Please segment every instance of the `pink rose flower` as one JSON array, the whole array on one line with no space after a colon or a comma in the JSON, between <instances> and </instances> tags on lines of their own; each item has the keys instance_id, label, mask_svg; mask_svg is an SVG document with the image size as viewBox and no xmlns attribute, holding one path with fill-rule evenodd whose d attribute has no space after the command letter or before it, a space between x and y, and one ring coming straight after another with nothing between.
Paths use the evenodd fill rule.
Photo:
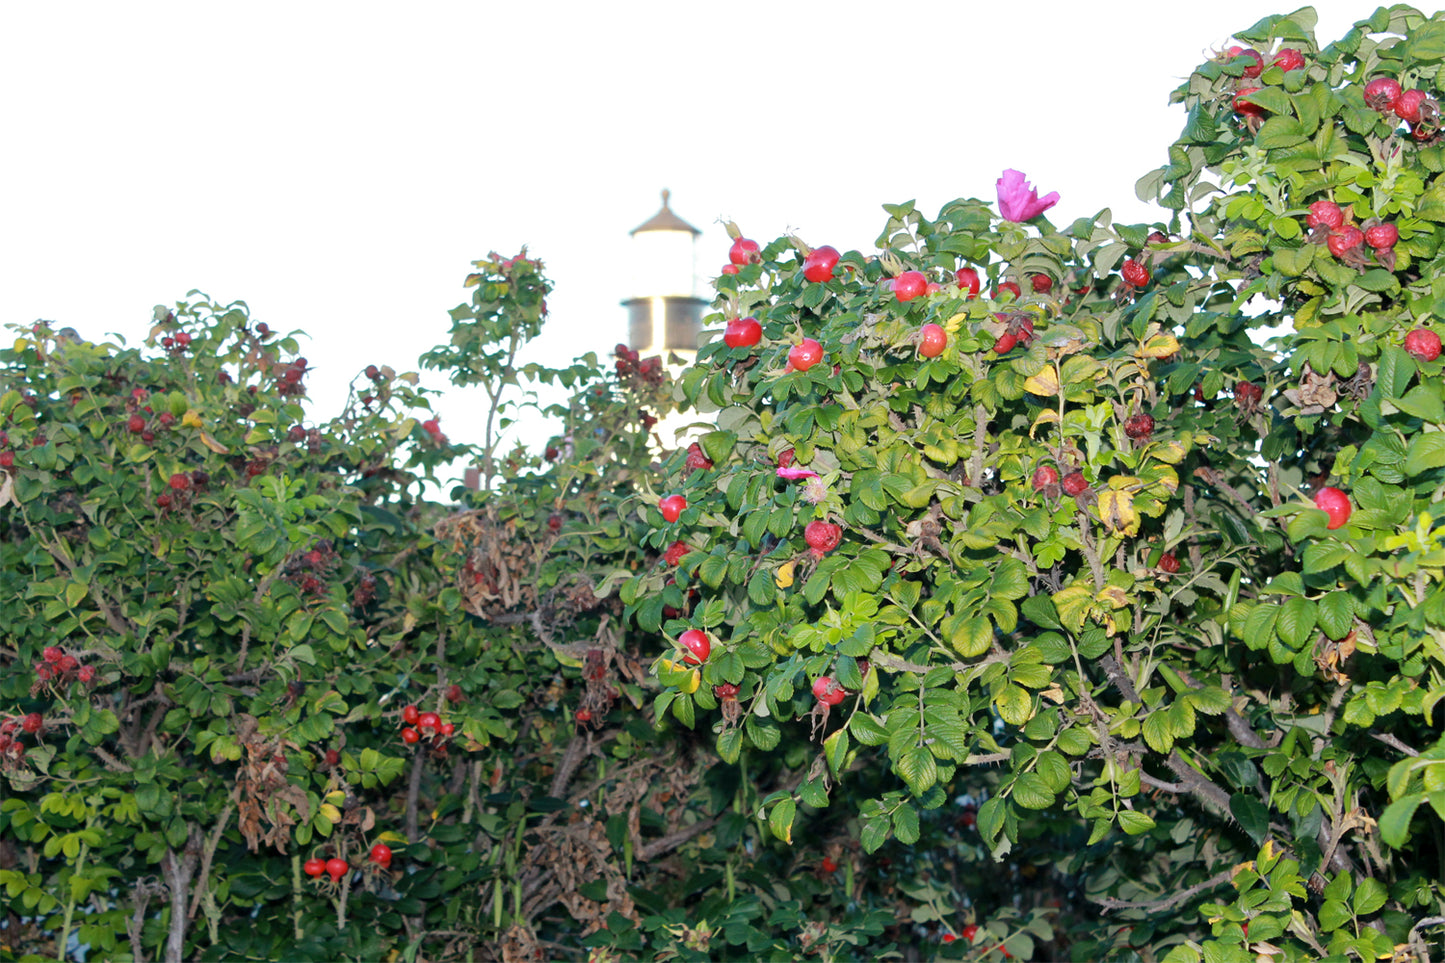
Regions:
<instances>
[{"instance_id":1,"label":"pink rose flower","mask_svg":"<svg viewBox=\"0 0 1445 963\"><path fill-rule=\"evenodd\" d=\"M1002 216L1009 221L1024 222L1031 220L1056 204L1060 195L1055 191L1040 199L1022 172L1008 168L997 182L999 210Z\"/></svg>"},{"instance_id":2,"label":"pink rose flower","mask_svg":"<svg viewBox=\"0 0 1445 963\"><path fill-rule=\"evenodd\" d=\"M794 480L819 477L817 473L808 469L803 468L785 467L778 467L776 476L790 480Z\"/></svg>"}]
</instances>

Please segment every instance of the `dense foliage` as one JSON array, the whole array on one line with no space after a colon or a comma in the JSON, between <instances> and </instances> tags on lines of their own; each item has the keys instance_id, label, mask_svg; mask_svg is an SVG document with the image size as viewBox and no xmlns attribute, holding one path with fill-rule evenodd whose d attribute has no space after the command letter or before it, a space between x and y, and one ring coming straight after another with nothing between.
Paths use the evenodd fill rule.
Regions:
<instances>
[{"instance_id":1,"label":"dense foliage","mask_svg":"<svg viewBox=\"0 0 1445 963\"><path fill-rule=\"evenodd\" d=\"M549 283L527 255L478 261L445 343L421 360L488 399L483 442L454 446L415 375L370 365L339 417L308 426L301 403L309 362L240 305L194 300L158 310L145 347L100 343L38 323L0 352L0 887L0 959L702 959L915 957L1217 960L1427 957L1445 923L1445 747L1435 715L1445 684L1445 551L1434 532L1445 465L1438 311L1445 173L1437 92L1445 66L1445 19L1385 9L1322 50L1309 11L1262 20L1174 92L1188 119L1164 166L1139 183L1166 211L1158 225L1116 225L1107 211L1059 229L1016 171L1000 179L998 204L962 198L927 218L910 203L889 206L877 254L740 238L718 286L718 331L679 379L621 347L609 371L589 357L560 370L517 362L544 321ZM529 382L562 385L570 399L549 411L564 427L539 456L497 442ZM705 423L693 445L667 453L652 429L678 403ZM478 466L478 489L437 489L463 463Z\"/></svg>"}]
</instances>

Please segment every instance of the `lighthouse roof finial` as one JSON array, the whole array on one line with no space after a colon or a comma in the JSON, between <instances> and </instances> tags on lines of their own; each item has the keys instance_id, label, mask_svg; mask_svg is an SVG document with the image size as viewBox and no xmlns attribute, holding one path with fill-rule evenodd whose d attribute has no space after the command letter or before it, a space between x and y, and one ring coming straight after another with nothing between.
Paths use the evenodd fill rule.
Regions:
<instances>
[{"instance_id":1,"label":"lighthouse roof finial","mask_svg":"<svg viewBox=\"0 0 1445 963\"><path fill-rule=\"evenodd\" d=\"M629 232L631 236L644 231L672 231L687 232L698 237L702 232L677 216L670 208L670 190L665 188L661 191L662 205L661 210L646 222Z\"/></svg>"}]
</instances>

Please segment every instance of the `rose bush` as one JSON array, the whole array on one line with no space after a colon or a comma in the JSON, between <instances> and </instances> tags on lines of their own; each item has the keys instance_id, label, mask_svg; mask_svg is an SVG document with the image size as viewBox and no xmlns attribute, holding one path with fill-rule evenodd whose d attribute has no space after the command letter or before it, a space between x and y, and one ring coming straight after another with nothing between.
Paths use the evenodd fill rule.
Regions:
<instances>
[{"instance_id":1,"label":"rose bush","mask_svg":"<svg viewBox=\"0 0 1445 963\"><path fill-rule=\"evenodd\" d=\"M700 442L713 467L690 472L676 459L665 484L699 510L678 568L703 603L690 619L662 612L660 569L638 574L621 591L633 619L663 636L705 626L717 640L694 692L662 674L655 712L712 732L719 757L747 768L782 765L792 774L757 807L779 839L795 839L798 815L847 801L866 853L891 840L918 846L928 818L975 804L977 832L997 859L1050 835L1050 861L1077 885L1073 905L1125 922L1127 933L1078 940L1074 955L1113 955L1133 943L1175 959L1365 957L1420 953L1439 938L1439 733L1432 719L1443 689L1441 554L1434 531L1445 452L1439 363L1409 353L1406 337L1436 316L1442 159L1436 81L1445 57L1445 22L1402 7L1381 11L1323 50L1314 41L1312 12L1263 19L1177 90L1188 121L1165 166L1139 182L1172 213L1165 224L1115 225L1107 212L1056 229L1019 171L999 179L997 204L956 200L930 220L910 204L892 205L877 256L846 252L834 281L809 282L792 237L761 245L760 261L719 279L719 325L745 313L763 326L755 348L710 342L681 383L686 402L717 420ZM997 918L984 924L993 946L1026 957L1040 931ZM941 325L950 339L937 357L919 357L920 324ZM776 477L782 453L820 476L805 489ZM993 283L988 301L947 282L967 269ZM903 298L889 281L920 274L933 283L925 296ZM823 555L807 532L820 522L839 527L842 538ZM825 677L849 692L839 706L814 696ZM806 342L827 362L802 370L790 354ZM716 704L715 686L737 686L736 706Z\"/></svg>"},{"instance_id":2,"label":"rose bush","mask_svg":"<svg viewBox=\"0 0 1445 963\"><path fill-rule=\"evenodd\" d=\"M1445 186L1437 86L1445 54L1445 20L1396 6L1321 49L1309 11L1262 20L1174 92L1188 119L1164 166L1138 185L1166 211L1157 225L1116 224L1108 211L1058 227L1023 173L1005 172L992 199L960 198L929 219L909 203L890 206L876 252L737 238L698 361L673 385L661 362L620 347L612 364L521 365L518 353L544 322L549 282L528 254L477 261L446 341L421 359L486 399L482 441L454 445L415 375L368 365L339 416L311 424L301 403L311 362L246 309L198 297L162 310L141 349L30 325L0 355L0 888L0 958L729 959L824 957L1203 959L1423 958L1440 944L1444 749L1436 720L1445 656L1445 555L1435 534L1445 455L1436 314ZM541 458L500 442L530 382L566 388ZM662 452L651 429L679 401L706 425L682 451ZM477 488L438 489L463 463L477 467Z\"/></svg>"}]
</instances>

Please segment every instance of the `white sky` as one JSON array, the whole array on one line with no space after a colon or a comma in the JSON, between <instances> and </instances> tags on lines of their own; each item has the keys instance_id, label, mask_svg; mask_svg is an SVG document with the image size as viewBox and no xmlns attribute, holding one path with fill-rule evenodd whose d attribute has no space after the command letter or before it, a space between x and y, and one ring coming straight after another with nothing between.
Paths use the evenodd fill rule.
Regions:
<instances>
[{"instance_id":1,"label":"white sky","mask_svg":"<svg viewBox=\"0 0 1445 963\"><path fill-rule=\"evenodd\" d=\"M955 196L994 198L994 181L1006 166L1024 170L1041 192L1060 191L1055 224L1111 206L1122 221L1161 218L1134 199L1135 179L1161 164L1183 118L1166 97L1205 55L1276 7L1253 0L1158 5L1112 2L685 3L508 2L292 3L3 3L0 16L0 324L52 319L97 341L105 331L143 339L153 305L181 300L191 288L249 303L254 317L282 331L305 329L315 416L338 412L349 380L369 362L414 370L418 354L443 340L471 260L529 245L557 286L537 356L559 362L624 341L628 282L628 231L657 212L661 187L671 188L673 210L705 232L698 244L699 274L706 280L726 261L725 217L762 242L794 229L810 244L869 250L885 220L879 204L914 199L929 217ZM452 395L436 405L453 440L480 441L474 400ZM1317 39L1333 41L1375 4L1323 0Z\"/></svg>"}]
</instances>

